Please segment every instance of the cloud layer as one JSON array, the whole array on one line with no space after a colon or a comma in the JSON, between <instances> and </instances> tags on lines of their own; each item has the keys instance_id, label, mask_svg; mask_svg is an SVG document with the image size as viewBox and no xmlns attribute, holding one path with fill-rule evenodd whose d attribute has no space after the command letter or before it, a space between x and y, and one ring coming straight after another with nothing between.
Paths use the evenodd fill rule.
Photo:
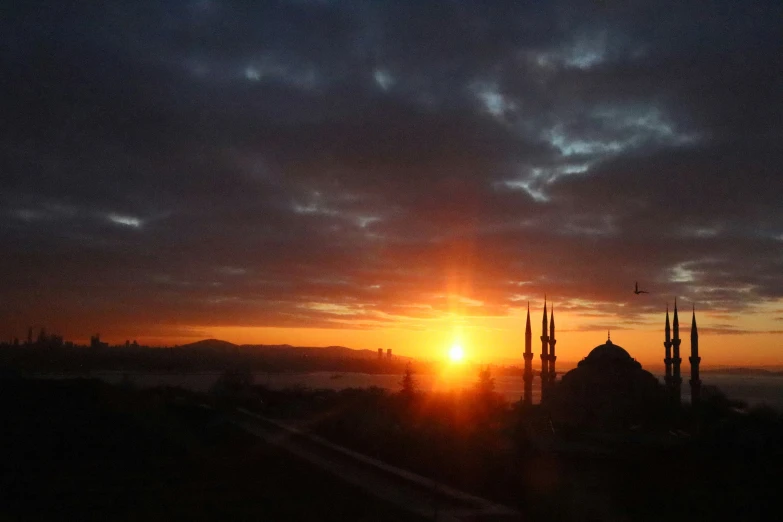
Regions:
<instances>
[{"instance_id":1,"label":"cloud layer","mask_svg":"<svg viewBox=\"0 0 783 522\"><path fill-rule=\"evenodd\" d=\"M1 317L8 330L54 318L74 328L197 325L380 327L453 311L475 315L503 315L529 298L554 294L564 309L586 313L623 313L628 321L661 307L662 295L686 297L720 313L783 299L783 58L780 2L710 2L708 6L679 2L354 2L331 0L250 2L201 0L192 2L102 2L102 6L25 1L0 21L3 117L0 121L0 269L4 275ZM629 291L637 279L657 297L640 302Z\"/></svg>"}]
</instances>

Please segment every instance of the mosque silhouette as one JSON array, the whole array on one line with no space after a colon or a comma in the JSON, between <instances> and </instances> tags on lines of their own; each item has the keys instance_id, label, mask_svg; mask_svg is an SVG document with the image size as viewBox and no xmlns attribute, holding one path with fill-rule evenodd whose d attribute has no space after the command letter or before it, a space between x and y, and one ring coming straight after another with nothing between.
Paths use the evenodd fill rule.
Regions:
<instances>
[{"instance_id":1,"label":"mosque silhouette","mask_svg":"<svg viewBox=\"0 0 783 522\"><path fill-rule=\"evenodd\" d=\"M541 404L552 412L553 420L582 425L632 424L681 404L681 368L679 320L676 300L671 325L667 306L664 331L664 349L665 376L663 384L620 346L613 343L609 335L606 342L596 347L570 371L557 382L555 323L553 307L548 310L545 300L542 320L541 349ZM697 406L701 398L701 381L699 377L700 357L698 347L698 334L694 307L691 328L690 384L692 405ZM532 405L533 359L530 311L528 306L525 335L523 404Z\"/></svg>"}]
</instances>

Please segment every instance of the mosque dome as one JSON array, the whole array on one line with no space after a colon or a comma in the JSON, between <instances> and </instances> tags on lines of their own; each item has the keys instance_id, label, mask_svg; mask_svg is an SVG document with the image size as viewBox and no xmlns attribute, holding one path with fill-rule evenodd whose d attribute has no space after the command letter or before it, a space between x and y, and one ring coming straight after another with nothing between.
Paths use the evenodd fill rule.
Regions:
<instances>
[{"instance_id":1,"label":"mosque dome","mask_svg":"<svg viewBox=\"0 0 783 522\"><path fill-rule=\"evenodd\" d=\"M607 340L607 342L594 348L574 369L566 373L558 384L553 400L554 412L559 420L573 424L603 426L618 426L634 424L648 417L664 405L664 390L656 378L648 372L623 348Z\"/></svg>"},{"instance_id":2,"label":"mosque dome","mask_svg":"<svg viewBox=\"0 0 783 522\"><path fill-rule=\"evenodd\" d=\"M618 345L615 345L610 339L605 343L594 348L583 360L579 362L578 367L585 366L598 366L610 364L615 365L624 365L641 369L641 365L633 359L627 351Z\"/></svg>"}]
</instances>

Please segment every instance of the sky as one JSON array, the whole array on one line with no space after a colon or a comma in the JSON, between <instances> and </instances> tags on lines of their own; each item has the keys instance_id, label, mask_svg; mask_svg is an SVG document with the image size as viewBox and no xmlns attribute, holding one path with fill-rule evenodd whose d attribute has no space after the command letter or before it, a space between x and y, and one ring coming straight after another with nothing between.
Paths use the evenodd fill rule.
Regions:
<instances>
[{"instance_id":1,"label":"sky","mask_svg":"<svg viewBox=\"0 0 783 522\"><path fill-rule=\"evenodd\" d=\"M235 342L382 347L413 357L438 358L457 342L474 361L520 358L528 300L537 337L545 294L556 313L559 360L578 361L608 335L643 363L661 363L665 308L678 300L687 352L692 306L696 306L703 364L783 365L783 4L776 1L378 1L305 0L273 1L106 1L102 2L16 1L0 19L0 312L0 338L23 337L32 324L80 341L99 331L106 341L173 345L213 336ZM650 294L633 294L634 282Z\"/></svg>"}]
</instances>

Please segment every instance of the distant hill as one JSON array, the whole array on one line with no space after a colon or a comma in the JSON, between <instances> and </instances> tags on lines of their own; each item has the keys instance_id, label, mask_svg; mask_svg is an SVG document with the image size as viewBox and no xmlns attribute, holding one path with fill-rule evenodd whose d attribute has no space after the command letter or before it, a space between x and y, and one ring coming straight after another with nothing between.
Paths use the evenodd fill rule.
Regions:
<instances>
[{"instance_id":1,"label":"distant hill","mask_svg":"<svg viewBox=\"0 0 783 522\"><path fill-rule=\"evenodd\" d=\"M189 372L222 371L228 368L246 368L253 371L276 372L316 372L321 371L367 373L389 373L402 374L411 358L398 356L387 358L385 350L379 359L377 350L353 349L341 346L313 347L300 347L288 345L240 345L217 339L206 339L197 342L166 349L143 346L116 346L97 348L75 345L65 345L42 348L38 347L16 346L0 343L0 367L23 373L27 372L38 374L65 372L117 371L128 372ZM417 371L424 371L424 363L418 363ZM7 380L6 376L0 372L0 378Z\"/></svg>"},{"instance_id":2,"label":"distant hill","mask_svg":"<svg viewBox=\"0 0 783 522\"><path fill-rule=\"evenodd\" d=\"M304 357L350 359L377 359L377 350L361 349L354 349L342 346L313 347L309 346L294 346L287 344L277 345L249 344L237 345L226 341L215 339L207 339L180 346L179 350L201 352L242 352L257 355L264 355L272 357ZM395 359L411 360L410 358L395 355Z\"/></svg>"},{"instance_id":3,"label":"distant hill","mask_svg":"<svg viewBox=\"0 0 783 522\"><path fill-rule=\"evenodd\" d=\"M179 349L188 350L211 351L218 351L233 350L239 348L238 345L225 341L216 339L207 339L179 346Z\"/></svg>"},{"instance_id":4,"label":"distant hill","mask_svg":"<svg viewBox=\"0 0 783 522\"><path fill-rule=\"evenodd\" d=\"M783 371L774 371L762 368L731 367L729 368L715 368L702 370L702 373L722 374L733 375L764 376L774 376L783 377Z\"/></svg>"}]
</instances>

